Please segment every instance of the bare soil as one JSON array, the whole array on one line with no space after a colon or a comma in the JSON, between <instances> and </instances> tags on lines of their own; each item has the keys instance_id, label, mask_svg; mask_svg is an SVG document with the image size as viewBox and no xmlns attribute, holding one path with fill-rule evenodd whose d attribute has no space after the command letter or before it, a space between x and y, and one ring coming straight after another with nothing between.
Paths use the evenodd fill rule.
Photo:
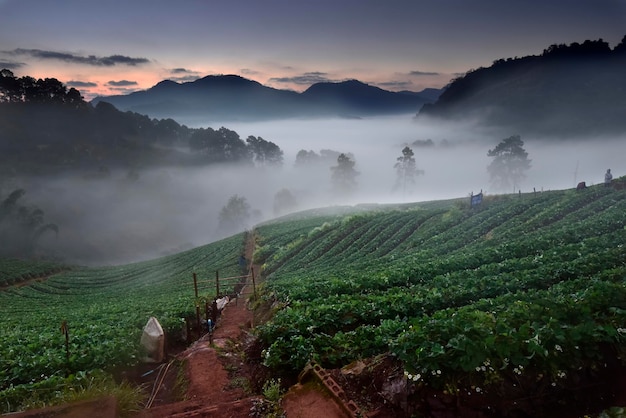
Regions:
<instances>
[{"instance_id":1,"label":"bare soil","mask_svg":"<svg viewBox=\"0 0 626 418\"><path fill-rule=\"evenodd\" d=\"M248 283L242 292L242 297L232 300L222 311L212 336L205 334L190 346L172 357L167 373L153 372L143 378L143 382L153 394L144 409L137 414L137 418L194 417L261 417L270 412L287 417L320 417L333 418L349 417L338 401L331 396L321 383L295 384L286 392L280 405L270 405L263 397L263 384L270 379L269 371L262 365L261 347L250 332L255 321L262 320L264 315L255 316L246 301L252 294L252 284ZM255 240L251 239L246 248L246 258L252 261ZM141 375L136 372L134 381L141 381ZM260 266L252 266L254 272L260 272ZM295 382L284 382L288 386Z\"/></svg>"}]
</instances>

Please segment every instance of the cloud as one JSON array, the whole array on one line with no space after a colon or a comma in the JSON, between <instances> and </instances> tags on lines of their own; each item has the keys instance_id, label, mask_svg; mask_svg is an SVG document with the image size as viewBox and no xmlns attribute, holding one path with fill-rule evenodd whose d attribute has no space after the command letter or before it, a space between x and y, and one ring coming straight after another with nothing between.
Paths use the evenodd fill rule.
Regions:
<instances>
[{"instance_id":1,"label":"cloud","mask_svg":"<svg viewBox=\"0 0 626 418\"><path fill-rule=\"evenodd\" d=\"M269 80L270 82L281 83L285 83L301 85L311 85L316 83L325 82L334 82L338 80L333 80L328 77L328 73L320 72L308 72L303 74L289 77L276 77Z\"/></svg>"},{"instance_id":2,"label":"cloud","mask_svg":"<svg viewBox=\"0 0 626 418\"><path fill-rule=\"evenodd\" d=\"M396 80L394 81L381 82L375 83L378 87L380 87L385 89L400 90L404 90L409 89L414 86L412 82L410 81L404 81Z\"/></svg>"},{"instance_id":3,"label":"cloud","mask_svg":"<svg viewBox=\"0 0 626 418\"><path fill-rule=\"evenodd\" d=\"M168 70L170 74L178 75L174 77L168 77L168 80L180 83L191 82L195 81L201 78L201 74L197 71L192 70L180 67L182 68L175 68Z\"/></svg>"},{"instance_id":4,"label":"cloud","mask_svg":"<svg viewBox=\"0 0 626 418\"><path fill-rule=\"evenodd\" d=\"M26 64L23 63L11 61L0 61L0 69L9 69L9 70L13 69L17 69L22 67Z\"/></svg>"},{"instance_id":5,"label":"cloud","mask_svg":"<svg viewBox=\"0 0 626 418\"><path fill-rule=\"evenodd\" d=\"M170 70L170 73L174 74L189 73L195 73L197 72L188 69L182 68L175 68Z\"/></svg>"},{"instance_id":6,"label":"cloud","mask_svg":"<svg viewBox=\"0 0 626 418\"><path fill-rule=\"evenodd\" d=\"M241 75L242 74L251 76L252 75L259 75L260 73L260 72L250 69L244 68L240 70Z\"/></svg>"},{"instance_id":7,"label":"cloud","mask_svg":"<svg viewBox=\"0 0 626 418\"><path fill-rule=\"evenodd\" d=\"M116 87L120 87L135 86L139 84L135 81L129 81L127 80L113 81L114 80L107 82L106 85Z\"/></svg>"},{"instance_id":8,"label":"cloud","mask_svg":"<svg viewBox=\"0 0 626 418\"><path fill-rule=\"evenodd\" d=\"M172 81L180 83L191 82L198 80L201 77L197 75L187 75L189 76L175 77L170 77L169 80Z\"/></svg>"},{"instance_id":9,"label":"cloud","mask_svg":"<svg viewBox=\"0 0 626 418\"><path fill-rule=\"evenodd\" d=\"M96 87L99 85L98 84L94 82L74 81L69 81L65 83L67 86L74 87L83 87L81 88L90 87Z\"/></svg>"},{"instance_id":10,"label":"cloud","mask_svg":"<svg viewBox=\"0 0 626 418\"><path fill-rule=\"evenodd\" d=\"M118 65L122 65L135 66L145 64L151 62L146 58L136 58L120 55L113 55L104 57L100 57L93 55L84 56L75 54L55 51L48 51L36 49L28 49L18 48L8 52L17 55L26 55L34 58L48 60L56 60L76 64L81 64L95 66L104 66L106 67Z\"/></svg>"},{"instance_id":11,"label":"cloud","mask_svg":"<svg viewBox=\"0 0 626 418\"><path fill-rule=\"evenodd\" d=\"M111 87L110 90L115 92L115 94L123 95L127 95L141 90L142 89L135 89L123 87Z\"/></svg>"},{"instance_id":12,"label":"cloud","mask_svg":"<svg viewBox=\"0 0 626 418\"><path fill-rule=\"evenodd\" d=\"M411 76L434 76L441 75L441 73L435 72L427 72L415 70L416 71L410 71L409 74Z\"/></svg>"}]
</instances>

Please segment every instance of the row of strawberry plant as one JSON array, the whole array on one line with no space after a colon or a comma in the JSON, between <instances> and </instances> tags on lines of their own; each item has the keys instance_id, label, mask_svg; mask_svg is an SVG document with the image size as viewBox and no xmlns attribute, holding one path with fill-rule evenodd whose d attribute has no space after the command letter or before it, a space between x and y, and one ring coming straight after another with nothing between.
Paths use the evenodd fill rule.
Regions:
<instances>
[{"instance_id":1,"label":"row of strawberry plant","mask_svg":"<svg viewBox=\"0 0 626 418\"><path fill-rule=\"evenodd\" d=\"M348 276L340 280L333 280L327 288L315 286L313 292L303 293L289 292L290 306L304 313L298 318L282 317L284 311L277 313L274 322L280 326L267 334L268 341L283 337L280 332L293 333L295 328L310 332L319 330L331 334L362 325L374 325L385 319L402 318L431 313L445 308L462 306L482 298L493 298L504 294L535 289L546 289L561 281L584 278L590 279L605 270L626 271L626 247L605 248L602 244L595 247L593 242L584 243L591 251L581 256L577 246L568 251L562 251L553 257L547 256L540 261L533 258L508 260L504 263L487 265L477 270L452 270L416 285L388 287L386 283L366 282L354 276ZM618 235L601 238L606 243L612 242ZM338 286L342 287L343 292L336 291Z\"/></svg>"},{"instance_id":2,"label":"row of strawberry plant","mask_svg":"<svg viewBox=\"0 0 626 418\"><path fill-rule=\"evenodd\" d=\"M364 257L347 264L341 261L339 255L350 253L350 247L338 254L331 252L316 259L305 272L300 265L296 271L287 264L274 270L268 285L289 305L260 331L268 347L265 360L272 366L295 360L296 365L312 355L322 359L347 360L352 355L369 355L385 348L393 335L385 333L401 330L406 318L431 318L444 311L453 316L464 309L477 310L472 306L483 300L504 311L507 305L528 295L530 303L541 295L558 295L557 289L571 282L581 286L590 282L599 288L616 280L615 287L623 288L625 254L623 244L626 240L624 193L597 191L585 195L568 192L552 192L526 203L524 199L501 199L478 211L449 210L436 222L429 220L425 228L417 228L411 239L416 244L411 252L395 250L378 259ZM577 307L600 315L607 310L611 312L622 307L593 304ZM605 328L615 336L618 328L615 322ZM590 338L594 347L605 340ZM413 368L409 373L414 377L420 372ZM507 233L508 229L517 230L516 234ZM299 246L307 248L306 239Z\"/></svg>"},{"instance_id":3,"label":"row of strawberry plant","mask_svg":"<svg viewBox=\"0 0 626 418\"><path fill-rule=\"evenodd\" d=\"M58 262L50 261L28 261L17 259L0 259L0 287L10 286L31 279L43 278L60 271L69 269L70 267Z\"/></svg>"},{"instance_id":4,"label":"row of strawberry plant","mask_svg":"<svg viewBox=\"0 0 626 418\"><path fill-rule=\"evenodd\" d=\"M38 382L73 371L123 367L140 361L139 337L148 318L154 315L173 338L185 327L182 318L195 314L192 272L200 272L204 278L214 278L216 269L223 276L238 276L242 270L238 263L243 246L242 236L238 235L227 239L176 255L150 261L120 266L97 268L76 268L49 277L45 282L38 282L19 287L10 287L0 293L0 356L2 363L0 370L0 393L10 387L18 385L36 385ZM70 345L70 359L65 358L64 338L58 328L64 320L69 325ZM214 292L213 288L206 288L207 292Z\"/></svg>"}]
</instances>

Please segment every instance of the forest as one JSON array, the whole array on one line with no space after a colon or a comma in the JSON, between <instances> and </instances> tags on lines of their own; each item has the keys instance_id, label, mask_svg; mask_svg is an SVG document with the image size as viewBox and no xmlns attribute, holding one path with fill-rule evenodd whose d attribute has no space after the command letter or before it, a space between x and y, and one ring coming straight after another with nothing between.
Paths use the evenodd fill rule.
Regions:
<instances>
[{"instance_id":1,"label":"forest","mask_svg":"<svg viewBox=\"0 0 626 418\"><path fill-rule=\"evenodd\" d=\"M35 79L29 76L17 77L9 70L3 69L0 74L0 173L4 175L18 175L57 174L61 172L74 172L89 176L106 176L112 169L126 169L132 178L136 170L159 166L201 166L217 162L260 163L282 163L282 152L276 144L252 135L244 140L235 132L223 127L219 129L205 128L192 129L171 119L152 119L147 116L132 112L121 112L109 103L99 102L95 107L85 101L78 90L66 86L55 78Z\"/></svg>"}]
</instances>

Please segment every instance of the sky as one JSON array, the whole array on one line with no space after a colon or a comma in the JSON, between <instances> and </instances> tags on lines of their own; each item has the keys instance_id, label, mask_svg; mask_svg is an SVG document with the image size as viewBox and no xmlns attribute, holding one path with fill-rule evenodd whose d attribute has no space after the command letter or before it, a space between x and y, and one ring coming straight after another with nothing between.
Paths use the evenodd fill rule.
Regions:
<instances>
[{"instance_id":1,"label":"sky","mask_svg":"<svg viewBox=\"0 0 626 418\"><path fill-rule=\"evenodd\" d=\"M377 0L318 0L305 2L290 0L54 0L0 0L0 68L7 68L17 76L51 77L79 90L88 100L97 95L125 94L150 87L165 79L181 82L191 81L208 75L236 74L275 88L302 91L315 82L355 79L392 91L406 90L417 91L430 87L439 88L471 69L489 66L494 60L540 54L550 45L602 39L615 47L626 34L626 0Z\"/></svg>"}]
</instances>

